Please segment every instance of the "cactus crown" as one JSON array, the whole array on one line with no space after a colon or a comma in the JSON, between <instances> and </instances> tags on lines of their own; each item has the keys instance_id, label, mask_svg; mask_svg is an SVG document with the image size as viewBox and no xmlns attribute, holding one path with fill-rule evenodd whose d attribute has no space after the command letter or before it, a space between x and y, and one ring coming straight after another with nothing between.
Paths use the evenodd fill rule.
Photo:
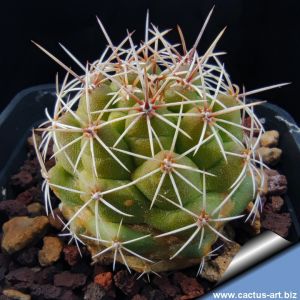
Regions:
<instances>
[{"instance_id":1,"label":"cactus crown","mask_svg":"<svg viewBox=\"0 0 300 300\"><path fill-rule=\"evenodd\" d=\"M241 91L231 81L219 58L223 53L215 51L215 47L224 30L217 37L205 53L200 55L196 49L209 18L210 13L193 47L188 51L181 31L178 27L181 45L173 45L165 39L168 30L160 32L156 26L149 26L148 15L146 22L145 41L138 46L134 44L131 32L117 47L113 44L100 21L100 26L109 44L99 59L84 66L65 48L64 49L82 70L85 75L78 75L39 45L38 46L69 72L60 87L57 82L56 100L53 117L46 111L48 119L37 131L42 131L42 141L40 145L34 140L44 179L43 187L47 212L51 211L50 188L61 201L60 208L66 220L64 228L77 245L86 243L95 259L112 261L114 266L119 261L143 274L181 268L200 263L200 272L206 258L214 255L213 244L219 238L228 241L222 230L226 222L243 217L243 211L250 201L255 200L250 216L255 215L260 203L259 187L264 184L263 163L253 154L260 138L254 139L254 134L262 135L263 127L252 108L261 102L245 103L246 96L266 88L250 92ZM56 165L49 170L45 166L48 150L52 146ZM243 122L246 116L251 120L251 125L246 127ZM73 79L69 80L68 75L73 75Z\"/></svg>"}]
</instances>

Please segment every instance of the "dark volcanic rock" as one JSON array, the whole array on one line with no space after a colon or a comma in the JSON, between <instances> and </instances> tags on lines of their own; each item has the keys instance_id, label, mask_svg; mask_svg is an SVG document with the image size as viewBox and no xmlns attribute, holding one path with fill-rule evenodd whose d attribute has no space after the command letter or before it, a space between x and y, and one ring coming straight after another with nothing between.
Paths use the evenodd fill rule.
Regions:
<instances>
[{"instance_id":1,"label":"dark volcanic rock","mask_svg":"<svg viewBox=\"0 0 300 300\"><path fill-rule=\"evenodd\" d=\"M271 195L281 195L287 192L287 180L285 176L283 175L279 175L279 174L277 175L269 176L268 179L268 194Z\"/></svg>"},{"instance_id":2,"label":"dark volcanic rock","mask_svg":"<svg viewBox=\"0 0 300 300\"><path fill-rule=\"evenodd\" d=\"M291 218L289 213L276 213L271 210L269 211L265 211L262 221L262 227L264 228L272 231L283 237L287 237L288 235L289 229L292 223Z\"/></svg>"},{"instance_id":3,"label":"dark volcanic rock","mask_svg":"<svg viewBox=\"0 0 300 300\"><path fill-rule=\"evenodd\" d=\"M30 172L23 170L18 173L12 176L11 179L11 183L13 186L17 186L23 189L30 187L33 183L33 178Z\"/></svg>"},{"instance_id":4,"label":"dark volcanic rock","mask_svg":"<svg viewBox=\"0 0 300 300\"><path fill-rule=\"evenodd\" d=\"M138 293L141 287L141 285L140 281L136 280L127 270L121 270L114 275L114 280L116 287L117 287L125 294L129 296L132 296Z\"/></svg>"},{"instance_id":5,"label":"dark volcanic rock","mask_svg":"<svg viewBox=\"0 0 300 300\"><path fill-rule=\"evenodd\" d=\"M162 300L167 299L164 295L164 294L161 290L153 288L154 287L147 285L142 291L142 296L146 298L148 300Z\"/></svg>"},{"instance_id":6,"label":"dark volcanic rock","mask_svg":"<svg viewBox=\"0 0 300 300\"><path fill-rule=\"evenodd\" d=\"M176 272L173 277L173 281L178 284L181 288L182 291L185 296L183 297L178 297L178 299L192 299L200 296L204 294L204 289L202 285L196 280L196 278L186 276L186 275L181 272Z\"/></svg>"},{"instance_id":7,"label":"dark volcanic rock","mask_svg":"<svg viewBox=\"0 0 300 300\"><path fill-rule=\"evenodd\" d=\"M10 261L10 257L2 253L0 253L0 283L4 278L5 274L7 273Z\"/></svg>"},{"instance_id":8,"label":"dark volcanic rock","mask_svg":"<svg viewBox=\"0 0 300 300\"><path fill-rule=\"evenodd\" d=\"M39 249L35 247L28 247L15 254L15 258L18 263L24 266L32 267L36 265L37 265L38 261L37 257Z\"/></svg>"},{"instance_id":9,"label":"dark volcanic rock","mask_svg":"<svg viewBox=\"0 0 300 300\"><path fill-rule=\"evenodd\" d=\"M38 272L35 275L35 279L34 281L39 284L48 284L53 283L54 275L58 273L60 270L57 269L56 266L48 266L50 267L43 268Z\"/></svg>"},{"instance_id":10,"label":"dark volcanic rock","mask_svg":"<svg viewBox=\"0 0 300 300\"><path fill-rule=\"evenodd\" d=\"M69 290L65 290L61 296L60 295L59 300L80 300L80 299L73 291Z\"/></svg>"},{"instance_id":11,"label":"dark volcanic rock","mask_svg":"<svg viewBox=\"0 0 300 300\"><path fill-rule=\"evenodd\" d=\"M180 294L180 290L178 287L171 283L171 282L168 277L164 276L160 277L156 277L153 279L153 283L163 292L166 297L170 297L173 298L177 295Z\"/></svg>"},{"instance_id":12,"label":"dark volcanic rock","mask_svg":"<svg viewBox=\"0 0 300 300\"><path fill-rule=\"evenodd\" d=\"M140 294L135 294L137 295L133 296L131 300L148 300L146 297Z\"/></svg>"},{"instance_id":13,"label":"dark volcanic rock","mask_svg":"<svg viewBox=\"0 0 300 300\"><path fill-rule=\"evenodd\" d=\"M27 267L22 267L11 271L5 276L6 280L10 282L10 283L23 282L30 283L30 284L34 282L35 274L35 272L31 269Z\"/></svg>"},{"instance_id":14,"label":"dark volcanic rock","mask_svg":"<svg viewBox=\"0 0 300 300\"><path fill-rule=\"evenodd\" d=\"M110 299L106 297L106 293L107 293L101 286L95 283L90 283L88 286L86 291L84 295L84 300L93 300Z\"/></svg>"},{"instance_id":15,"label":"dark volcanic rock","mask_svg":"<svg viewBox=\"0 0 300 300\"><path fill-rule=\"evenodd\" d=\"M41 193L40 189L34 186L18 194L17 198L15 199L21 202L25 205L27 205L35 201L39 201L41 197Z\"/></svg>"},{"instance_id":16,"label":"dark volcanic rock","mask_svg":"<svg viewBox=\"0 0 300 300\"><path fill-rule=\"evenodd\" d=\"M271 198L271 202L273 211L278 212L280 212L284 204L284 199L282 197L278 196L272 196Z\"/></svg>"},{"instance_id":17,"label":"dark volcanic rock","mask_svg":"<svg viewBox=\"0 0 300 300\"><path fill-rule=\"evenodd\" d=\"M2 200L4 201L0 201L0 215L3 219L3 216L11 218L11 217L18 216L23 216L27 215L27 209L25 205L25 204L20 201L16 200Z\"/></svg>"},{"instance_id":18,"label":"dark volcanic rock","mask_svg":"<svg viewBox=\"0 0 300 300\"><path fill-rule=\"evenodd\" d=\"M37 297L40 299L53 299L57 300L62 295L63 291L63 289L59 287L48 284L44 285L33 284L30 288L32 296Z\"/></svg>"},{"instance_id":19,"label":"dark volcanic rock","mask_svg":"<svg viewBox=\"0 0 300 300\"><path fill-rule=\"evenodd\" d=\"M86 283L87 277L85 274L76 273L72 273L68 271L64 271L66 272L59 273L54 276L54 284L55 286L64 287L68 288L75 289L82 286Z\"/></svg>"},{"instance_id":20,"label":"dark volcanic rock","mask_svg":"<svg viewBox=\"0 0 300 300\"><path fill-rule=\"evenodd\" d=\"M63 249L64 257L65 261L71 266L73 266L77 264L81 257L80 258L80 254L76 246L74 245L65 245Z\"/></svg>"}]
</instances>

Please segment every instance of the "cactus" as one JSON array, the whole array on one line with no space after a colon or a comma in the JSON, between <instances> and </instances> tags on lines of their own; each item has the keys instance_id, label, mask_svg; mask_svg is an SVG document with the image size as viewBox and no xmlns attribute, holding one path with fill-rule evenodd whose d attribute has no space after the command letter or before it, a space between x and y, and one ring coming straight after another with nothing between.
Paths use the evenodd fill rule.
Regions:
<instances>
[{"instance_id":1,"label":"cactus","mask_svg":"<svg viewBox=\"0 0 300 300\"><path fill-rule=\"evenodd\" d=\"M67 75L60 86L57 79L56 101L53 116L47 112L48 120L34 131L42 131L42 143L38 145L34 134L34 141L44 180L43 186L47 212L52 213L50 190L61 200L60 208L66 220L64 227L77 245L81 243L88 246L94 260L112 262L114 268L117 261L143 274L183 268L198 264L202 270L205 259L215 253L212 247L218 238L229 241L223 230L224 225L231 220L245 218L243 213L249 202L253 201L252 218L260 204L260 189L264 183L263 171L264 165L254 154L259 139L253 139L254 134L262 135L263 127L252 108L262 102L246 103L245 97L268 88L242 93L231 81L219 58L222 53L215 52L216 44L222 35L222 31L202 56L196 50L208 20L210 13L193 47L188 51L181 30L178 26L182 50L168 42L165 37L168 31L160 32L154 24L150 29L148 15L146 23L145 41L139 46L134 45L131 32L117 47L112 43L101 22L97 20L109 44L100 59L84 66L64 47L64 49L82 70L84 75L76 73L39 45L42 50L67 70ZM54 166L49 170L45 165L49 146L53 148ZM247 128L243 121L246 116L252 121Z\"/></svg>"}]
</instances>

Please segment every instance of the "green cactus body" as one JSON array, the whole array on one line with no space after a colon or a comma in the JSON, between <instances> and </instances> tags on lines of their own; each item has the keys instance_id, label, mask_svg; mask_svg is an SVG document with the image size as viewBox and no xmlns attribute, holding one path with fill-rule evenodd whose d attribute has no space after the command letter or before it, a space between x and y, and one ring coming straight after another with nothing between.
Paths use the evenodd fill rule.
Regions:
<instances>
[{"instance_id":1,"label":"green cactus body","mask_svg":"<svg viewBox=\"0 0 300 300\"><path fill-rule=\"evenodd\" d=\"M139 272L144 272L145 268L156 272L183 268L197 264L212 251L212 246L218 238L228 240L222 231L225 224L229 221L243 217L243 212L249 203L258 195L256 178L259 172L253 162L253 127L261 129L252 109L256 103L246 105L235 91L228 76L213 51L214 45L202 56L198 55L195 47L179 56L178 51L154 28L139 48L134 48L130 34L125 40L131 46L126 50L123 45L116 47L110 46L112 54L105 59L100 59L86 68L86 74L69 82L65 81L58 95L53 118L51 118L49 127L40 129L45 131L43 143L45 149L53 141L55 164L50 170L45 170L42 154L38 154L46 184L61 201L60 208L67 221L65 225L80 241L88 246L95 260L118 261ZM253 119L252 128L248 129L243 126L242 118L245 114ZM216 58L217 64L209 63ZM162 43L162 48L158 49L158 43Z\"/></svg>"}]
</instances>

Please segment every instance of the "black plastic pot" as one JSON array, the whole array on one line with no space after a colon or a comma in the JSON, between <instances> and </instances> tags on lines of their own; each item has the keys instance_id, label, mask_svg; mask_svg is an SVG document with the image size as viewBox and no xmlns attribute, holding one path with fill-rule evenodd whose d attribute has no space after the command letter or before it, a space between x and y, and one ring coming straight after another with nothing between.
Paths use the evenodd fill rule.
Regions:
<instances>
[{"instance_id":1,"label":"black plastic pot","mask_svg":"<svg viewBox=\"0 0 300 300\"><path fill-rule=\"evenodd\" d=\"M253 238L249 243L242 247L242 251L235 257L239 259L238 268L229 269L227 273L226 279L244 271L255 264L292 244L297 243L300 239L300 196L299 187L300 153L300 132L291 131L287 123L297 125L292 117L285 111L279 107L271 104L264 104L256 108L256 112L260 118L265 118L265 129L277 129L280 133L280 147L283 151L282 159L278 167L281 172L287 176L288 182L288 192L286 198L287 209L291 214L293 223L287 242L281 238L271 233L266 233L260 236ZM17 94L0 116L0 132L2 143L0 161L0 187L6 186L7 182L11 175L15 173L21 165L26 157L26 139L30 133L30 130L35 127L45 119L45 107L51 112L55 101L55 91L53 85L40 85L26 89ZM247 249L255 247L259 243L260 251L252 252L252 258L247 253ZM287 121L285 122L281 121L276 117L278 116ZM247 257L243 262L242 256ZM10 192L8 188L7 192L9 197ZM264 242L266 247L261 247Z\"/></svg>"}]
</instances>

